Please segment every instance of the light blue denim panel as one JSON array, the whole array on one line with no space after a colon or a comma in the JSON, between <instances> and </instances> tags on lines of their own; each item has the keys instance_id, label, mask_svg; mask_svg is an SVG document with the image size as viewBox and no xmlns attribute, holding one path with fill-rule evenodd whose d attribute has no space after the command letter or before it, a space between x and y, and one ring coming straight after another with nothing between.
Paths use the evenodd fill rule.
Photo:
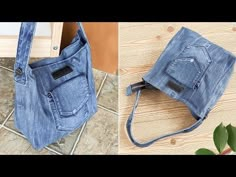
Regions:
<instances>
[{"instance_id":1,"label":"light blue denim panel","mask_svg":"<svg viewBox=\"0 0 236 177\"><path fill-rule=\"evenodd\" d=\"M236 60L235 56L221 47L211 42L195 32L189 29L182 27L182 29L173 37L153 67L142 79L156 88L159 89L171 97L180 101L186 104L195 117L197 119L206 117L208 112L210 111L222 94L233 71L233 66ZM178 92L170 88L167 84L170 80L179 86L183 87L183 91Z\"/></svg>"},{"instance_id":2,"label":"light blue denim panel","mask_svg":"<svg viewBox=\"0 0 236 177\"><path fill-rule=\"evenodd\" d=\"M36 24L34 23L26 23L22 23L19 38L17 54L15 66L15 86L16 90L15 101L15 125L18 130L23 133L36 149L40 149L52 143L79 128L95 114L97 110L97 105L94 80L93 78L90 47L83 29L81 25L71 44L62 51L59 57L51 58L46 58L28 65L29 55ZM62 74L59 78L54 78L52 73L66 67L71 68L71 72Z\"/></svg>"},{"instance_id":3,"label":"light blue denim panel","mask_svg":"<svg viewBox=\"0 0 236 177\"><path fill-rule=\"evenodd\" d=\"M161 139L181 133L186 133L192 131L200 125L207 116L210 111L222 95L232 74L236 60L235 56L221 47L211 42L192 30L182 27L168 44L150 71L143 77L143 81L130 85L127 89L127 95L133 94L131 93L136 91L136 98L133 109L127 121L126 127L128 135L132 143L140 147L146 147ZM163 135L142 143L135 140L132 134L132 123L141 93L143 88L152 89L157 89L165 93L172 98L182 102L188 107L193 116L197 121L191 126L175 132Z\"/></svg>"}]
</instances>

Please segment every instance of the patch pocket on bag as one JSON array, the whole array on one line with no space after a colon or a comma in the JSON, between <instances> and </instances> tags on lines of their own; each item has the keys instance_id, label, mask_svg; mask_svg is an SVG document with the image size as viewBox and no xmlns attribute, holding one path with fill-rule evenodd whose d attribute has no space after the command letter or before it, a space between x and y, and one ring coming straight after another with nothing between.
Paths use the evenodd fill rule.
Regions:
<instances>
[{"instance_id":1,"label":"patch pocket on bag","mask_svg":"<svg viewBox=\"0 0 236 177\"><path fill-rule=\"evenodd\" d=\"M208 68L212 60L211 59L205 48L206 47L198 46L189 46L184 49L184 50L176 59L172 60L168 66L167 67L166 72L177 81L182 84L190 88L191 88L195 89L196 85L200 83L201 79Z\"/></svg>"},{"instance_id":2,"label":"patch pocket on bag","mask_svg":"<svg viewBox=\"0 0 236 177\"><path fill-rule=\"evenodd\" d=\"M50 92L52 96L56 111L57 111L58 115L59 116L55 116L57 120L57 127L62 130L71 130L79 125L83 120L86 116L87 112L88 112L86 104L89 98L90 94L88 84L86 77L87 76L81 75L67 81L55 88Z\"/></svg>"}]
</instances>

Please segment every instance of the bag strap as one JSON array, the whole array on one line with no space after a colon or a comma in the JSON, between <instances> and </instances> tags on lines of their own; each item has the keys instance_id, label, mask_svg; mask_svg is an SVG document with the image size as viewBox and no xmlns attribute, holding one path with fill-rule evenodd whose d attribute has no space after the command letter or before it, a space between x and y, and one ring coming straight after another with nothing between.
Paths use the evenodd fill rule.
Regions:
<instances>
[{"instance_id":1,"label":"bag strap","mask_svg":"<svg viewBox=\"0 0 236 177\"><path fill-rule=\"evenodd\" d=\"M128 118L126 125L127 132L130 139L132 143L139 147L146 147L161 139L175 135L182 133L186 133L191 131L195 129L203 122L204 118L199 118L195 123L188 127L172 133L167 134L160 136L148 141L144 142L139 142L136 140L135 139L132 134L132 121L134 120L134 116L136 109L137 108L139 99L141 95L141 90L148 87L145 86L145 82L143 81L144 82L139 82L128 86L127 91L127 96L131 95L134 91L136 93L136 97L134 105L131 113Z\"/></svg>"},{"instance_id":2,"label":"bag strap","mask_svg":"<svg viewBox=\"0 0 236 177\"><path fill-rule=\"evenodd\" d=\"M14 68L15 76L15 80L20 83L25 84L26 82L26 76L28 65L28 63L30 59L30 54L33 38L36 28L36 22L22 22L21 24L19 36L18 41L17 51L15 64ZM77 33L81 34L82 38L88 43L87 37L84 30L83 26L81 22L77 22L78 27L79 25L79 31L78 29Z\"/></svg>"},{"instance_id":3,"label":"bag strap","mask_svg":"<svg viewBox=\"0 0 236 177\"><path fill-rule=\"evenodd\" d=\"M77 22L77 24L79 28L77 33L81 32L81 34L84 39L84 41L85 39L87 43L88 41L88 37L87 39L86 33L83 26L82 22Z\"/></svg>"},{"instance_id":4,"label":"bag strap","mask_svg":"<svg viewBox=\"0 0 236 177\"><path fill-rule=\"evenodd\" d=\"M21 24L19 36L18 41L17 51L14 69L15 74L14 75L17 82L24 84L26 83L26 77L27 67L29 60L29 56L31 48L33 37L36 27L36 23L34 22L22 22Z\"/></svg>"}]
</instances>

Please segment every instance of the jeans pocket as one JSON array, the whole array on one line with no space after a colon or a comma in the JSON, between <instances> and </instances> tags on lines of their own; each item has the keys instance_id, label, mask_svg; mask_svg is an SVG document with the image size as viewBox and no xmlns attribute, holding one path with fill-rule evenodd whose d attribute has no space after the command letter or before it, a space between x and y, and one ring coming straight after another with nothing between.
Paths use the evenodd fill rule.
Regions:
<instances>
[{"instance_id":1,"label":"jeans pocket","mask_svg":"<svg viewBox=\"0 0 236 177\"><path fill-rule=\"evenodd\" d=\"M55 88L50 92L49 91L49 96L51 96L51 106L56 121L57 127L57 129L62 130L72 130L80 125L86 117L88 113L87 102L89 98L90 94L87 79L85 75L80 75L67 81Z\"/></svg>"},{"instance_id":2,"label":"jeans pocket","mask_svg":"<svg viewBox=\"0 0 236 177\"><path fill-rule=\"evenodd\" d=\"M182 84L190 88L196 88L197 85L199 85L201 80L209 66L212 61L205 47L199 46L188 46L183 50L177 58L171 61L168 65L166 69L166 73L168 74L177 81Z\"/></svg>"}]
</instances>

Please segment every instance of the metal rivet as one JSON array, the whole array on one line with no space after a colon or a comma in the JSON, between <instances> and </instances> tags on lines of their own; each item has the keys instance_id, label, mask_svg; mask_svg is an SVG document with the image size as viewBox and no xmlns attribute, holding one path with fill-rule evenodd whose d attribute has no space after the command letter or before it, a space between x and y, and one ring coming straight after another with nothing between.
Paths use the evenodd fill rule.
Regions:
<instances>
[{"instance_id":1,"label":"metal rivet","mask_svg":"<svg viewBox=\"0 0 236 177\"><path fill-rule=\"evenodd\" d=\"M210 47L211 44L207 43L209 44L206 44L207 49L209 47Z\"/></svg>"},{"instance_id":2,"label":"metal rivet","mask_svg":"<svg viewBox=\"0 0 236 177\"><path fill-rule=\"evenodd\" d=\"M71 112L74 114L76 114L77 110L75 109Z\"/></svg>"},{"instance_id":3,"label":"metal rivet","mask_svg":"<svg viewBox=\"0 0 236 177\"><path fill-rule=\"evenodd\" d=\"M51 93L49 93L46 95L50 98L52 98L52 97Z\"/></svg>"},{"instance_id":4,"label":"metal rivet","mask_svg":"<svg viewBox=\"0 0 236 177\"><path fill-rule=\"evenodd\" d=\"M196 86L195 84L194 89L198 89L200 85L200 81L197 81Z\"/></svg>"},{"instance_id":5,"label":"metal rivet","mask_svg":"<svg viewBox=\"0 0 236 177\"><path fill-rule=\"evenodd\" d=\"M53 49L53 50L57 50L58 48L58 46L54 46Z\"/></svg>"},{"instance_id":6,"label":"metal rivet","mask_svg":"<svg viewBox=\"0 0 236 177\"><path fill-rule=\"evenodd\" d=\"M21 68L17 68L15 71L15 74L20 76L21 74L22 76L23 72Z\"/></svg>"},{"instance_id":7,"label":"metal rivet","mask_svg":"<svg viewBox=\"0 0 236 177\"><path fill-rule=\"evenodd\" d=\"M175 93L173 92L170 94L173 98L175 95Z\"/></svg>"}]
</instances>

